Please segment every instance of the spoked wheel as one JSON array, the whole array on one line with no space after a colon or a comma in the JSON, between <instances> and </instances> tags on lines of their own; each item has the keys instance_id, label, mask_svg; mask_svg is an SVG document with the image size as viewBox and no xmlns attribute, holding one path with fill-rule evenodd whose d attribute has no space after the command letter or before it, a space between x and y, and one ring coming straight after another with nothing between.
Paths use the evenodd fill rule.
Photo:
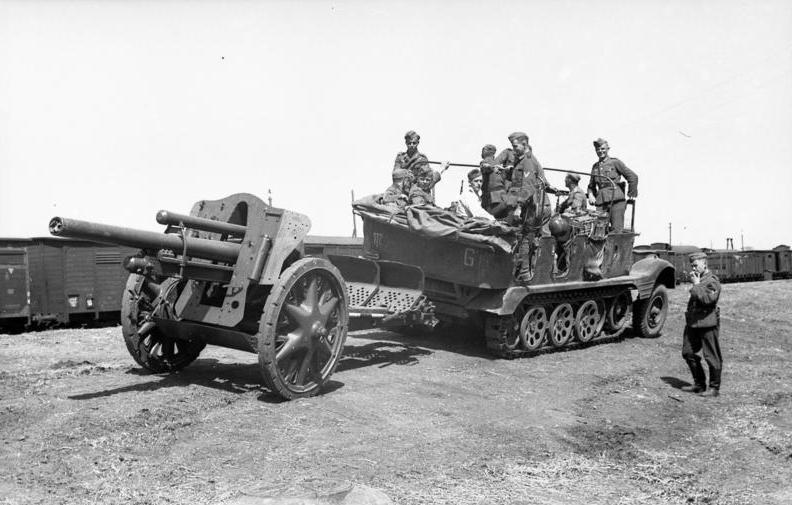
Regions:
<instances>
[{"instance_id":1,"label":"spoked wheel","mask_svg":"<svg viewBox=\"0 0 792 505\"><path fill-rule=\"evenodd\" d=\"M615 332L620 330L626 325L632 300L629 291L625 290L615 297L609 304L605 321L605 326L608 331Z\"/></svg>"},{"instance_id":2,"label":"spoked wheel","mask_svg":"<svg viewBox=\"0 0 792 505\"><path fill-rule=\"evenodd\" d=\"M568 303L564 303L557 306L551 314L550 321L550 342L556 347L562 347L572 338L575 321L574 312L572 306Z\"/></svg>"},{"instance_id":3,"label":"spoked wheel","mask_svg":"<svg viewBox=\"0 0 792 505\"><path fill-rule=\"evenodd\" d=\"M533 307L527 311L521 322L519 335L524 348L530 350L536 350L542 345L549 328L547 314L543 307Z\"/></svg>"},{"instance_id":4,"label":"spoked wheel","mask_svg":"<svg viewBox=\"0 0 792 505\"><path fill-rule=\"evenodd\" d=\"M321 258L304 258L297 261L282 273L267 300L259 331L259 361L265 383L271 390L287 399L306 397L317 394L333 373L342 353L348 326L348 305L345 285L340 273L329 261Z\"/></svg>"},{"instance_id":5,"label":"spoked wheel","mask_svg":"<svg viewBox=\"0 0 792 505\"><path fill-rule=\"evenodd\" d=\"M658 283L654 288L649 298L636 302L633 315L633 327L643 338L654 338L659 336L665 321L668 309L668 299L666 287Z\"/></svg>"},{"instance_id":6,"label":"spoked wheel","mask_svg":"<svg viewBox=\"0 0 792 505\"><path fill-rule=\"evenodd\" d=\"M194 361L205 346L205 342L189 341L168 337L152 322L147 319L158 309L160 317L170 315L170 309L178 294L178 281L174 279L167 279L162 283L159 296L144 289L145 277L132 273L128 279L122 301L121 316L122 332L126 346L130 354L139 365L155 373L166 373L178 371Z\"/></svg>"},{"instance_id":7,"label":"spoked wheel","mask_svg":"<svg viewBox=\"0 0 792 505\"><path fill-rule=\"evenodd\" d=\"M579 307L575 320L575 332L577 339L581 342L585 343L590 341L601 331L603 322L603 315L596 301L592 300L588 300Z\"/></svg>"}]
</instances>

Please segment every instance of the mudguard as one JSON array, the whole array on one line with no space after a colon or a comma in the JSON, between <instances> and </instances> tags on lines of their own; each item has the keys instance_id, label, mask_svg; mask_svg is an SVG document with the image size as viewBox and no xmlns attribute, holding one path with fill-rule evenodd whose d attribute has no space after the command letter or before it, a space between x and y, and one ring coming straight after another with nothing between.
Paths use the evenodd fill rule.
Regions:
<instances>
[{"instance_id":1,"label":"mudguard","mask_svg":"<svg viewBox=\"0 0 792 505\"><path fill-rule=\"evenodd\" d=\"M649 256L634 263L631 267L629 276L634 280L636 288L638 291L638 299L643 299L649 297L655 285L659 283L670 289L675 288L675 268L671 263L655 256Z\"/></svg>"}]
</instances>

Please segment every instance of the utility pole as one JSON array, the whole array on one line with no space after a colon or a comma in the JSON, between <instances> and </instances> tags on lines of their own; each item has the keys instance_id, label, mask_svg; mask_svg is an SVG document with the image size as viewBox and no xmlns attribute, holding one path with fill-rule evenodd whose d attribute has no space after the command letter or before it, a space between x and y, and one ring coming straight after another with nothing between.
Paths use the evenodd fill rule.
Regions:
<instances>
[{"instance_id":1,"label":"utility pole","mask_svg":"<svg viewBox=\"0 0 792 505\"><path fill-rule=\"evenodd\" d=\"M271 208L272 204L272 198L271 189L268 189L268 204Z\"/></svg>"},{"instance_id":2,"label":"utility pole","mask_svg":"<svg viewBox=\"0 0 792 505\"><path fill-rule=\"evenodd\" d=\"M669 246L672 244L672 224L670 221L668 224L669 238L668 240Z\"/></svg>"},{"instance_id":3,"label":"utility pole","mask_svg":"<svg viewBox=\"0 0 792 505\"><path fill-rule=\"evenodd\" d=\"M355 214L353 208L352 214L353 226L352 237L357 237L356 220ZM353 204L355 200L354 190L351 190L351 200Z\"/></svg>"},{"instance_id":4,"label":"utility pole","mask_svg":"<svg viewBox=\"0 0 792 505\"><path fill-rule=\"evenodd\" d=\"M744 251L744 245L743 230L741 230L741 251Z\"/></svg>"}]
</instances>

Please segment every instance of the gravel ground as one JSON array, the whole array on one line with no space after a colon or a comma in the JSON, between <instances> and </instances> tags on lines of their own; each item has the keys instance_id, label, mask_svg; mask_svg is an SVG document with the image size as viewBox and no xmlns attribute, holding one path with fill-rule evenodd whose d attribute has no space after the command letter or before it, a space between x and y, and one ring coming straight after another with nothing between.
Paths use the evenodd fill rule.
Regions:
<instances>
[{"instance_id":1,"label":"gravel ground","mask_svg":"<svg viewBox=\"0 0 792 505\"><path fill-rule=\"evenodd\" d=\"M686 287L671 291L671 311L662 337L651 340L630 337L585 348L510 361L489 358L481 341L451 334L415 337L374 330L351 332L340 366L325 393L314 398L285 403L261 388L256 356L213 346L183 372L168 376L147 374L127 356L119 327L57 330L0 336L0 504L62 503L143 504L239 503L240 498L314 496L327 503L354 485L372 486L399 504L633 503L792 504L792 385L789 380L792 346L792 280L728 285L723 288L721 344L725 361L722 397L710 400L681 392L678 387L689 382L689 373L680 355Z\"/></svg>"}]
</instances>

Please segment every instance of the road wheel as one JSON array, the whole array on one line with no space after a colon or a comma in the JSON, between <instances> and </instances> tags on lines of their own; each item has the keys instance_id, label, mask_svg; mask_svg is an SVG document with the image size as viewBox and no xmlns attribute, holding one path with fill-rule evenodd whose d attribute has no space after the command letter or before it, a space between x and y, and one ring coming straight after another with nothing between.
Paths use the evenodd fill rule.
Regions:
<instances>
[{"instance_id":1,"label":"road wheel","mask_svg":"<svg viewBox=\"0 0 792 505\"><path fill-rule=\"evenodd\" d=\"M645 338L655 338L659 336L667 316L668 308L668 297L666 287L658 283L654 288L650 296L646 299L637 301L634 305L633 314L633 328L641 336Z\"/></svg>"},{"instance_id":2,"label":"road wheel","mask_svg":"<svg viewBox=\"0 0 792 505\"><path fill-rule=\"evenodd\" d=\"M569 303L562 303L555 308L551 314L550 319L550 342L556 347L562 347L572 338L575 322L574 311L572 307Z\"/></svg>"},{"instance_id":3,"label":"road wheel","mask_svg":"<svg viewBox=\"0 0 792 505\"><path fill-rule=\"evenodd\" d=\"M631 304L632 302L629 290L625 290L615 297L610 303L607 310L605 325L606 329L611 332L615 332L621 330L627 322Z\"/></svg>"},{"instance_id":4,"label":"road wheel","mask_svg":"<svg viewBox=\"0 0 792 505\"><path fill-rule=\"evenodd\" d=\"M543 307L533 307L527 311L521 322L519 334L523 347L528 350L537 350L543 343L549 327L546 311Z\"/></svg>"},{"instance_id":5,"label":"road wheel","mask_svg":"<svg viewBox=\"0 0 792 505\"><path fill-rule=\"evenodd\" d=\"M592 300L588 300L581 305L578 310L575 319L575 335L579 341L585 343L591 341L601 331L603 322L603 315L596 301Z\"/></svg>"},{"instance_id":6,"label":"road wheel","mask_svg":"<svg viewBox=\"0 0 792 505\"><path fill-rule=\"evenodd\" d=\"M268 297L260 323L258 338L259 342L259 361L265 383L272 391L287 399L306 397L317 394L333 373L342 354L348 327L348 305L344 282L338 269L325 259L308 257L298 260L283 272Z\"/></svg>"},{"instance_id":7,"label":"road wheel","mask_svg":"<svg viewBox=\"0 0 792 505\"><path fill-rule=\"evenodd\" d=\"M161 317L173 316L170 310L178 295L179 288L177 279L166 279L159 287L158 294L147 288L145 277L132 273L128 279L122 301L121 316L122 332L126 346L130 354L139 365L155 373L170 373L180 370L190 364L198 357L205 346L203 342L182 340L168 337L148 318L156 312Z\"/></svg>"}]
</instances>

